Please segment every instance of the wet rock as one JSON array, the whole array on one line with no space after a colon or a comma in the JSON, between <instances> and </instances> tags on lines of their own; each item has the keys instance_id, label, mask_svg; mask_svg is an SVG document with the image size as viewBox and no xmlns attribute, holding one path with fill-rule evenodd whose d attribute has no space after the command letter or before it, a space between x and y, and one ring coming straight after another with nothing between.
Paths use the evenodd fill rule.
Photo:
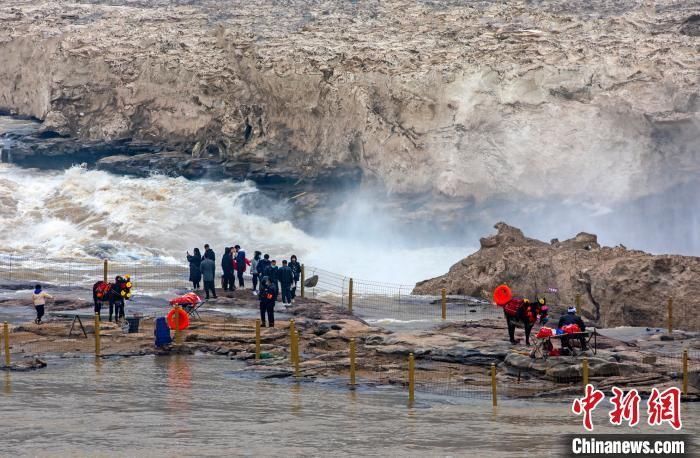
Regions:
<instances>
[{"instance_id":1,"label":"wet rock","mask_svg":"<svg viewBox=\"0 0 700 458\"><path fill-rule=\"evenodd\" d=\"M364 337L364 344L367 345L380 345L385 342L384 341L384 337L380 335L371 335Z\"/></svg>"},{"instance_id":2,"label":"wet rock","mask_svg":"<svg viewBox=\"0 0 700 458\"><path fill-rule=\"evenodd\" d=\"M3 365L1 369L20 372L34 370L46 367L47 363L39 358L33 357L31 358L25 358L19 361L12 361L10 366Z\"/></svg>"}]
</instances>

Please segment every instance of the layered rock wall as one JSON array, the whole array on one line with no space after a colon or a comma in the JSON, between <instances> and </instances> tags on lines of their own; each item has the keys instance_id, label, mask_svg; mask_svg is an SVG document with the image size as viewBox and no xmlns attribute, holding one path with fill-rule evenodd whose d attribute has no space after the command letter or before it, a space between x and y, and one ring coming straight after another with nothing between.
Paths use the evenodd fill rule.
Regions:
<instances>
[{"instance_id":1,"label":"layered rock wall","mask_svg":"<svg viewBox=\"0 0 700 458\"><path fill-rule=\"evenodd\" d=\"M212 159L232 175L262 180L271 176L292 181L372 181L395 193L432 193L460 199L481 199L496 195L586 195L617 201L652 193L697 175L700 101L697 23L691 5L671 0L644 3L630 0L619 2L453 2L375 1L357 2L264 0L255 4L236 0L162 2L157 0L63 1L6 0L0 9L0 107L41 119L46 130L86 141L136 140L183 153L195 159ZM521 186L534 176L548 186Z\"/></svg>"}]
</instances>

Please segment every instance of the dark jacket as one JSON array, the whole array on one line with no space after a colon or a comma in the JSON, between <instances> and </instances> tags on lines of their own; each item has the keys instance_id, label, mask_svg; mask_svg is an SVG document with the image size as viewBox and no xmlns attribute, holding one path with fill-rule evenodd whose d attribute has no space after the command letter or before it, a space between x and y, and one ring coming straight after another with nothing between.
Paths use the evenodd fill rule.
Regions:
<instances>
[{"instance_id":1,"label":"dark jacket","mask_svg":"<svg viewBox=\"0 0 700 458\"><path fill-rule=\"evenodd\" d=\"M212 260L213 261L215 261L216 257L214 251L210 248L207 250L206 250L203 256L204 258L208 258Z\"/></svg>"},{"instance_id":2,"label":"dark jacket","mask_svg":"<svg viewBox=\"0 0 700 458\"><path fill-rule=\"evenodd\" d=\"M240 248L236 256L237 268L239 272L245 271L246 261L245 263L246 258L246 254L244 250Z\"/></svg>"},{"instance_id":3,"label":"dark jacket","mask_svg":"<svg viewBox=\"0 0 700 458\"><path fill-rule=\"evenodd\" d=\"M273 286L276 286L279 280L279 268L276 266L268 265L265 269L262 275L268 277Z\"/></svg>"},{"instance_id":4,"label":"dark jacket","mask_svg":"<svg viewBox=\"0 0 700 458\"><path fill-rule=\"evenodd\" d=\"M221 266L224 273L225 274L233 272L233 257L231 253L230 252L224 254L221 261Z\"/></svg>"},{"instance_id":5,"label":"dark jacket","mask_svg":"<svg viewBox=\"0 0 700 458\"><path fill-rule=\"evenodd\" d=\"M562 315L558 323L558 328L562 328L564 326L571 324L577 324L581 331L585 331L585 325L583 321L580 317L575 314L567 313L568 314Z\"/></svg>"},{"instance_id":6,"label":"dark jacket","mask_svg":"<svg viewBox=\"0 0 700 458\"><path fill-rule=\"evenodd\" d=\"M259 295L260 305L270 305L275 306L276 292L273 286L271 284L266 287L261 287L260 290Z\"/></svg>"},{"instance_id":7,"label":"dark jacket","mask_svg":"<svg viewBox=\"0 0 700 458\"><path fill-rule=\"evenodd\" d=\"M295 261L292 261L288 263L288 265L292 271L294 276L294 281L299 281L300 279L301 270L301 266L299 262Z\"/></svg>"},{"instance_id":8,"label":"dark jacket","mask_svg":"<svg viewBox=\"0 0 700 458\"><path fill-rule=\"evenodd\" d=\"M190 274L189 279L190 282L200 282L202 276L200 268L201 260L202 260L201 256L197 255L188 255L187 260L189 263Z\"/></svg>"},{"instance_id":9,"label":"dark jacket","mask_svg":"<svg viewBox=\"0 0 700 458\"><path fill-rule=\"evenodd\" d=\"M263 275L267 267L271 266L271 261L263 258L259 260L257 264L257 268L258 274Z\"/></svg>"},{"instance_id":10,"label":"dark jacket","mask_svg":"<svg viewBox=\"0 0 700 458\"><path fill-rule=\"evenodd\" d=\"M206 257L202 261L200 265L200 269L202 273L204 281L215 281L215 262L211 259Z\"/></svg>"},{"instance_id":11,"label":"dark jacket","mask_svg":"<svg viewBox=\"0 0 700 458\"><path fill-rule=\"evenodd\" d=\"M290 286L294 281L294 275L292 269L288 266L282 266L278 271L278 278L281 285L286 286Z\"/></svg>"}]
</instances>

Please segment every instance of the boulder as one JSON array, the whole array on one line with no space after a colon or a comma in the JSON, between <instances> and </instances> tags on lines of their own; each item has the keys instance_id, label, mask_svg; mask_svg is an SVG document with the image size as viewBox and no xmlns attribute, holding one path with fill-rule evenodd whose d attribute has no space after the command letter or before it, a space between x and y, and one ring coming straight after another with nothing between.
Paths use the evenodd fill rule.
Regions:
<instances>
[{"instance_id":1,"label":"boulder","mask_svg":"<svg viewBox=\"0 0 700 458\"><path fill-rule=\"evenodd\" d=\"M581 297L581 313L585 321L601 327L624 326L658 327L667 321L667 302L672 296L675 327L696 331L700 329L700 314L694 313L696 298L700 296L700 257L672 255L655 255L619 247L600 247L596 235L582 232L567 241L547 243L526 237L520 230L504 223L497 223L497 234L481 239L481 249L453 265L445 275L417 283L413 294L439 295L444 287L449 295L471 295L490 300L495 286L506 282L516 295L533 298L544 295L548 298L554 318L565 310L566 306L575 304L577 295ZM556 294L546 293L550 289L556 289ZM671 339L666 336L658 336L661 340Z\"/></svg>"}]
</instances>

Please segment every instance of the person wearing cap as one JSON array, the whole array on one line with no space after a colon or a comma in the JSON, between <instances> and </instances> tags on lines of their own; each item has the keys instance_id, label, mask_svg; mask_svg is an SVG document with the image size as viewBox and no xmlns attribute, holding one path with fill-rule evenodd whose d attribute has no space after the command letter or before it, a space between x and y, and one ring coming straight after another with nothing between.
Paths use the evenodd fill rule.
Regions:
<instances>
[{"instance_id":1,"label":"person wearing cap","mask_svg":"<svg viewBox=\"0 0 700 458\"><path fill-rule=\"evenodd\" d=\"M574 324L578 325L581 332L585 332L585 325L581 317L576 314L576 308L572 306L569 306L566 314L562 315L558 323L558 328L562 328L567 325ZM579 335L578 337L580 341L582 351L587 351L587 346L584 335ZM561 337L562 347L566 346L570 348L569 340L572 336L565 336L565 335Z\"/></svg>"},{"instance_id":2,"label":"person wearing cap","mask_svg":"<svg viewBox=\"0 0 700 458\"><path fill-rule=\"evenodd\" d=\"M43 291L40 284L36 284L35 289L32 295L32 300L36 310L37 316L34 322L38 325L42 324L42 318L45 312L44 307L45 309L46 299L53 299L53 297L47 293Z\"/></svg>"}]
</instances>

